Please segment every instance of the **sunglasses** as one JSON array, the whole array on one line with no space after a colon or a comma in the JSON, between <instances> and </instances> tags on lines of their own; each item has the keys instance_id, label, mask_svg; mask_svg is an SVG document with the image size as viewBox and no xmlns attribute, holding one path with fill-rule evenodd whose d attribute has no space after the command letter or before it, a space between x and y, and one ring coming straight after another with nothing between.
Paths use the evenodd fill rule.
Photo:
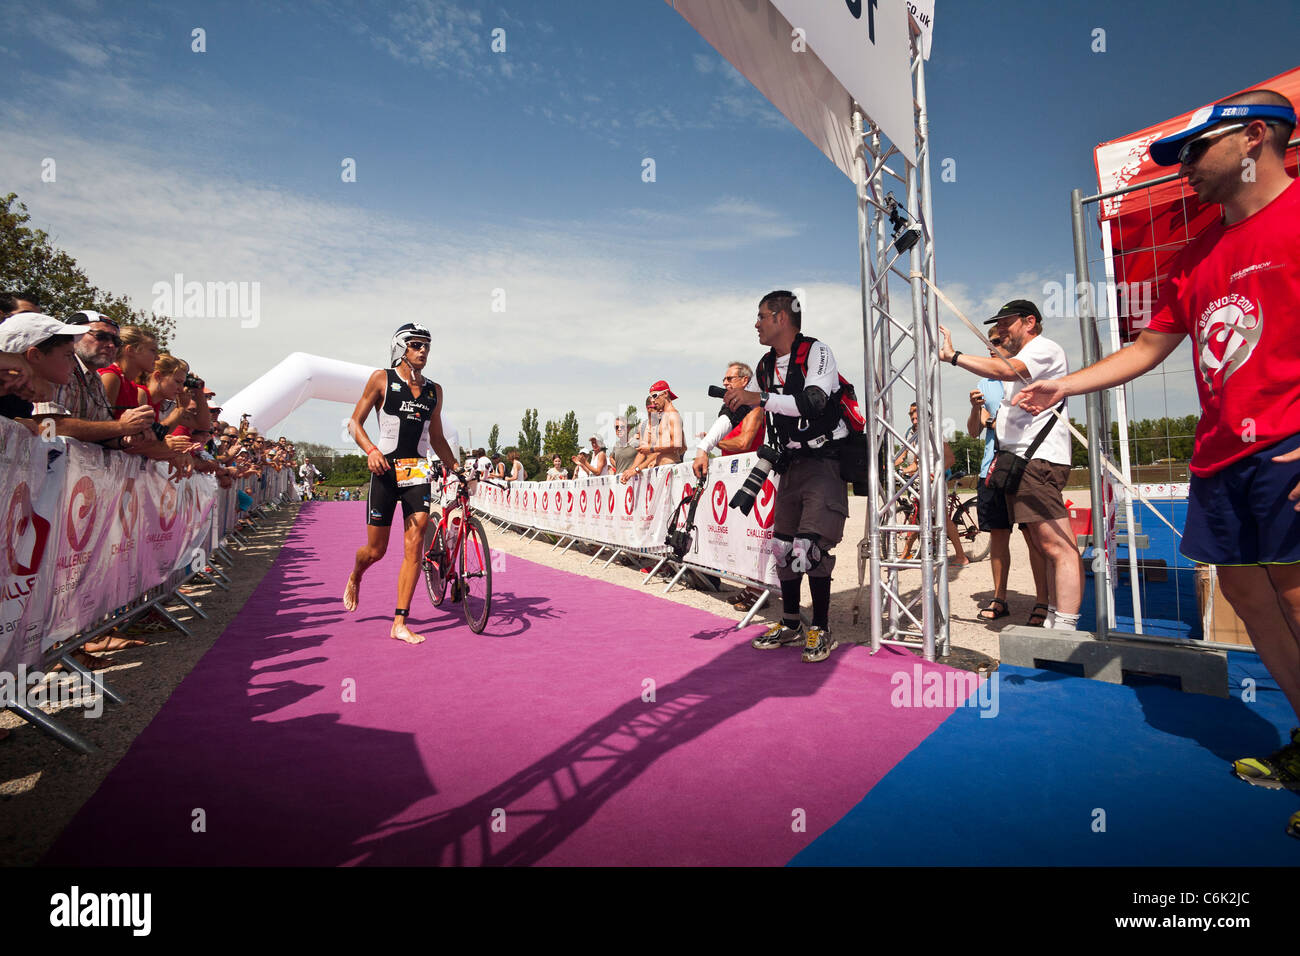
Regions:
<instances>
[{"instance_id":1,"label":"sunglasses","mask_svg":"<svg viewBox=\"0 0 1300 956\"><path fill-rule=\"evenodd\" d=\"M121 341L120 337L112 333L100 331L93 331L85 333L93 336L99 343L111 343L116 347L121 347Z\"/></svg>"},{"instance_id":2,"label":"sunglasses","mask_svg":"<svg viewBox=\"0 0 1300 956\"><path fill-rule=\"evenodd\" d=\"M1178 155L1179 163L1183 165L1191 165L1196 163L1204 154L1214 140L1230 132L1245 128L1246 123L1234 123L1227 126L1211 130L1189 141L1183 146Z\"/></svg>"},{"instance_id":3,"label":"sunglasses","mask_svg":"<svg viewBox=\"0 0 1300 956\"><path fill-rule=\"evenodd\" d=\"M406 348L419 351L428 351L430 347L430 342L426 340L414 340L406 342Z\"/></svg>"}]
</instances>

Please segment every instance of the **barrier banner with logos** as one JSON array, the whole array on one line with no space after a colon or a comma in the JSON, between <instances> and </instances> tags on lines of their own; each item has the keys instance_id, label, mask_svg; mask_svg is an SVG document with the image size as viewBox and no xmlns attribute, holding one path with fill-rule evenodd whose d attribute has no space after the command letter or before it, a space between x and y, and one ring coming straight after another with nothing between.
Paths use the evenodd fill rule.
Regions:
<instances>
[{"instance_id":1,"label":"barrier banner with logos","mask_svg":"<svg viewBox=\"0 0 1300 956\"><path fill-rule=\"evenodd\" d=\"M19 664L35 662L39 657L43 631L50 614L52 555L62 531L62 476L65 468L62 442L42 442L10 419L0 418L0 501L5 509L1 530L4 549L0 569L0 671L15 673Z\"/></svg>"},{"instance_id":2,"label":"barrier banner with logos","mask_svg":"<svg viewBox=\"0 0 1300 956\"><path fill-rule=\"evenodd\" d=\"M215 475L194 475L180 482L169 481L165 465L68 439L41 440L9 419L0 418L0 505L4 506L0 561L0 671L15 673L18 665L38 666L42 652L98 623L118 609L134 602L151 588L175 581L192 564L203 562L239 520L235 488L220 490ZM248 484L257 505L286 494L291 479L287 470Z\"/></svg>"},{"instance_id":3,"label":"barrier banner with logos","mask_svg":"<svg viewBox=\"0 0 1300 956\"><path fill-rule=\"evenodd\" d=\"M52 598L49 614L49 625L42 642L43 648L69 637L124 602L113 597L132 594L129 571L134 545L133 535L123 528L123 495L130 508L129 489L135 484L128 474L137 464L89 443L70 442L66 443L66 474L59 483L67 487L62 510L62 532L55 539L51 578Z\"/></svg>"},{"instance_id":4,"label":"barrier banner with logos","mask_svg":"<svg viewBox=\"0 0 1300 956\"><path fill-rule=\"evenodd\" d=\"M507 490L480 483L474 495L474 507L489 515L514 524L644 553L666 554L665 537L679 502L693 493L696 482L689 463L646 470L624 486L615 475L554 482L517 482ZM694 544L683 561L694 566L779 587L771 554L772 528L778 477L773 474L764 483L748 516L728 507L729 500L744 483L758 457L752 453L713 459L705 486L706 499L696 508Z\"/></svg>"}]
</instances>

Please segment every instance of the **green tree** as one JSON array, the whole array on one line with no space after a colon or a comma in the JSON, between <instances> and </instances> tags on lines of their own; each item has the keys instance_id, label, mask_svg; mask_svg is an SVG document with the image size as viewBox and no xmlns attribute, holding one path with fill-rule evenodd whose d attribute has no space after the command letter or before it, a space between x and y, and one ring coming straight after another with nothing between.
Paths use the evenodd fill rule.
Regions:
<instances>
[{"instance_id":1,"label":"green tree","mask_svg":"<svg viewBox=\"0 0 1300 956\"><path fill-rule=\"evenodd\" d=\"M500 432L498 425L494 424L491 429L489 435L489 445L487 449L489 456L497 454L500 450L499 446Z\"/></svg>"},{"instance_id":2,"label":"green tree","mask_svg":"<svg viewBox=\"0 0 1300 956\"><path fill-rule=\"evenodd\" d=\"M970 474L977 475L983 455L984 443L983 438L971 438L966 432L958 430L950 442L955 458L955 467Z\"/></svg>"},{"instance_id":3,"label":"green tree","mask_svg":"<svg viewBox=\"0 0 1300 956\"><path fill-rule=\"evenodd\" d=\"M140 325L154 333L161 349L166 350L175 328L174 319L131 308L130 298L112 294L95 286L71 256L51 244L45 231L28 227L31 218L26 207L13 192L0 199L0 288L7 291L33 291L40 299L41 308L46 313L63 319L80 309L92 309L106 314L122 325Z\"/></svg>"},{"instance_id":4,"label":"green tree","mask_svg":"<svg viewBox=\"0 0 1300 956\"><path fill-rule=\"evenodd\" d=\"M545 423L545 435L543 447L545 459L549 461L552 457L559 454L563 466L566 470L572 467L571 458L579 452L579 424L575 411L569 411L561 422L549 421Z\"/></svg>"},{"instance_id":5,"label":"green tree","mask_svg":"<svg viewBox=\"0 0 1300 956\"><path fill-rule=\"evenodd\" d=\"M518 447L521 454L527 450L535 457L541 455L541 435L538 425L538 409L525 410L522 422L521 430L518 437Z\"/></svg>"},{"instance_id":6,"label":"green tree","mask_svg":"<svg viewBox=\"0 0 1300 956\"><path fill-rule=\"evenodd\" d=\"M627 426L627 441L632 442L634 435L639 424L638 411L637 406L629 404L624 414Z\"/></svg>"}]
</instances>

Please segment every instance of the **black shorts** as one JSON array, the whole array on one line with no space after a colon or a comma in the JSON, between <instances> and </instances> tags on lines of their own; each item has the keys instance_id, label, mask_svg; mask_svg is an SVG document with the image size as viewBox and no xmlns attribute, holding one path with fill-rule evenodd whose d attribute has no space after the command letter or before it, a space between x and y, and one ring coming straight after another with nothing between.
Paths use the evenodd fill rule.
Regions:
<instances>
[{"instance_id":1,"label":"black shorts","mask_svg":"<svg viewBox=\"0 0 1300 956\"><path fill-rule=\"evenodd\" d=\"M402 505L404 522L416 513L430 513L431 485L427 483L403 488L398 487L395 473L391 469L381 476L372 475L368 498L367 525L385 527L391 526L399 499Z\"/></svg>"},{"instance_id":2,"label":"black shorts","mask_svg":"<svg viewBox=\"0 0 1300 956\"><path fill-rule=\"evenodd\" d=\"M1013 527L1009 517L1005 495L1002 491L990 487L985 479L979 479L977 487L977 513L980 530L987 532L994 530L1009 530Z\"/></svg>"}]
</instances>

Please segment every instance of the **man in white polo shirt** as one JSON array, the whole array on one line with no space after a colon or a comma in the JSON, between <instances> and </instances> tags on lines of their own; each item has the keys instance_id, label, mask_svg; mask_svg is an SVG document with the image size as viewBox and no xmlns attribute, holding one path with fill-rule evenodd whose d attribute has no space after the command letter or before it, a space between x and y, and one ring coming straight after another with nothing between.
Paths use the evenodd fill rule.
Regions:
<instances>
[{"instance_id":1,"label":"man in white polo shirt","mask_svg":"<svg viewBox=\"0 0 1300 956\"><path fill-rule=\"evenodd\" d=\"M1017 487L1006 494L1009 519L1026 527L1045 558L1049 596L1049 614L1043 626L1063 630L1077 629L1083 587L1083 570L1063 496L1072 458L1070 432L1054 413L1058 408L1064 413L1063 405L1047 408L1034 415L1013 404L1021 388L1039 380L1056 378L1069 373L1066 356L1060 345L1042 335L1042 317L1035 303L1022 299L1009 302L984 323L996 326L990 336L998 340L1007 360L966 354L953 349L950 333L941 327L943 339L938 358L979 375L1007 382L996 420L998 454L1012 454L1028 460Z\"/></svg>"}]
</instances>

